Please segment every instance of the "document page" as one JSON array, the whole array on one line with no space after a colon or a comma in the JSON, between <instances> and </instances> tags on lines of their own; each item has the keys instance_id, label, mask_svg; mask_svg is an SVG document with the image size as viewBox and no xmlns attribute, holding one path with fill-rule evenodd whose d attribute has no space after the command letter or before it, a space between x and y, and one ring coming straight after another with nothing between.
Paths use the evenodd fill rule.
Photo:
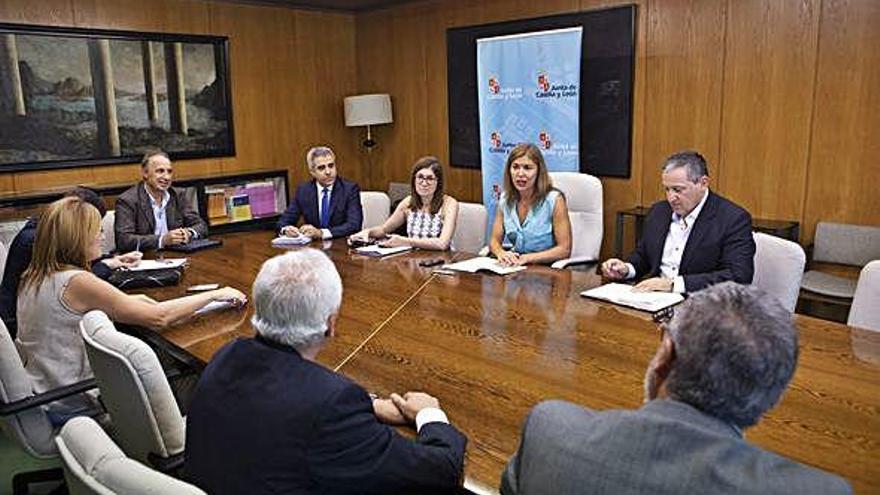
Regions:
<instances>
[{"instance_id":1,"label":"document page","mask_svg":"<svg viewBox=\"0 0 880 495\"><path fill-rule=\"evenodd\" d=\"M477 257L451 264L444 265L443 268L448 269L472 273L476 273L477 271L484 270L501 275L505 275L525 270L526 266L511 266L509 267L501 265L496 259L488 257Z\"/></svg>"},{"instance_id":2,"label":"document page","mask_svg":"<svg viewBox=\"0 0 880 495\"><path fill-rule=\"evenodd\" d=\"M377 244L356 248L356 252L363 255L381 257L401 253L406 251L413 250L412 246L382 247Z\"/></svg>"},{"instance_id":3,"label":"document page","mask_svg":"<svg viewBox=\"0 0 880 495\"><path fill-rule=\"evenodd\" d=\"M168 258L161 260L141 260L138 265L127 269L131 271L143 271L164 269L181 267L187 260L187 258Z\"/></svg>"},{"instance_id":4,"label":"document page","mask_svg":"<svg viewBox=\"0 0 880 495\"><path fill-rule=\"evenodd\" d=\"M665 292L638 292L633 290L633 286L625 284L615 283L609 283L593 289L581 292L582 296L605 300L613 303L646 311L655 312L682 302L684 298L681 294Z\"/></svg>"},{"instance_id":5,"label":"document page","mask_svg":"<svg viewBox=\"0 0 880 495\"><path fill-rule=\"evenodd\" d=\"M288 236L279 236L271 241L271 245L275 247L296 246L308 244L312 241L311 237L301 235L292 237Z\"/></svg>"}]
</instances>

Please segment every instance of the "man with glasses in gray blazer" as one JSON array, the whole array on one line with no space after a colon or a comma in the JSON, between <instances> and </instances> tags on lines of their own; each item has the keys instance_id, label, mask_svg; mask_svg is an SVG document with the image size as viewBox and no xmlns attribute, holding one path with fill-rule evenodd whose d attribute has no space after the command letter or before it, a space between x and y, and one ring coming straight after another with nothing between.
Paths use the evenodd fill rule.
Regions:
<instances>
[{"instance_id":1,"label":"man with glasses in gray blazer","mask_svg":"<svg viewBox=\"0 0 880 495\"><path fill-rule=\"evenodd\" d=\"M698 292L677 308L671 323L663 326L664 336L645 376L645 404L638 410L592 411L568 402L554 401L539 403L527 418L519 448L502 475L501 494L514 495L582 493L623 495L649 493L653 495L696 493L729 494L840 494L852 492L846 480L753 446L743 439L743 429L756 424L764 413L777 403L795 371L798 353L797 334L789 313L774 299L756 287L726 282Z\"/></svg>"}]
</instances>

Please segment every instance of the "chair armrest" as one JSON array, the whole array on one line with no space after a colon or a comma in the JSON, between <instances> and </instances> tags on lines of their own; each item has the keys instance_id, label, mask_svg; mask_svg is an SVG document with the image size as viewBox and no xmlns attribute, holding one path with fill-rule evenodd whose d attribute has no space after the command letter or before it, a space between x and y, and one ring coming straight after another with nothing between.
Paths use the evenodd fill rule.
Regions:
<instances>
[{"instance_id":1,"label":"chair armrest","mask_svg":"<svg viewBox=\"0 0 880 495\"><path fill-rule=\"evenodd\" d=\"M580 257L573 257L565 259L559 260L550 265L555 269L562 269L566 268L570 266L594 263L599 260L589 256L582 256Z\"/></svg>"},{"instance_id":2,"label":"chair armrest","mask_svg":"<svg viewBox=\"0 0 880 495\"><path fill-rule=\"evenodd\" d=\"M92 378L69 385L50 390L43 393L34 395L9 403L0 403L0 416L6 416L16 414L29 409L40 406L74 395L96 388L96 380Z\"/></svg>"}]
</instances>

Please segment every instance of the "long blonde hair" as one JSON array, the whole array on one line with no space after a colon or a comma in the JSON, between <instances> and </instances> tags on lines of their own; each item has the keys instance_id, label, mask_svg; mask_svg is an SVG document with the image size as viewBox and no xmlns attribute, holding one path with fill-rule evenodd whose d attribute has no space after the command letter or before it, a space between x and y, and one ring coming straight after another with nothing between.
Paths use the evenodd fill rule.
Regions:
<instances>
[{"instance_id":1,"label":"long blonde hair","mask_svg":"<svg viewBox=\"0 0 880 495\"><path fill-rule=\"evenodd\" d=\"M508 207L514 207L520 199L519 191L514 186L512 177L510 171L513 162L521 157L525 156L535 163L538 167L533 205L539 205L551 190L555 189L553 185L547 169L546 163L539 148L533 144L529 143L519 143L510 152L505 163L504 174L504 190Z\"/></svg>"},{"instance_id":2,"label":"long blonde hair","mask_svg":"<svg viewBox=\"0 0 880 495\"><path fill-rule=\"evenodd\" d=\"M101 230L101 216L97 209L92 205L78 197L69 196L52 203L40 214L33 249L33 255L30 264L23 274L19 291L23 292L28 286L39 287L47 277L62 270L78 268L86 270L90 270L89 248Z\"/></svg>"}]
</instances>

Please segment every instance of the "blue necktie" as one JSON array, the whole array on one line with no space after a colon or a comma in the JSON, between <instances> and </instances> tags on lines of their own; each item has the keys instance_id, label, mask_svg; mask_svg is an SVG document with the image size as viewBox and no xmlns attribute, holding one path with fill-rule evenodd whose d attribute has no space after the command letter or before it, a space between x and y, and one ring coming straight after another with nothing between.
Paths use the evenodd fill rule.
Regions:
<instances>
[{"instance_id":1,"label":"blue necktie","mask_svg":"<svg viewBox=\"0 0 880 495\"><path fill-rule=\"evenodd\" d=\"M330 190L328 187L323 188L321 204L321 216L320 220L321 228L329 228L329 212Z\"/></svg>"}]
</instances>

